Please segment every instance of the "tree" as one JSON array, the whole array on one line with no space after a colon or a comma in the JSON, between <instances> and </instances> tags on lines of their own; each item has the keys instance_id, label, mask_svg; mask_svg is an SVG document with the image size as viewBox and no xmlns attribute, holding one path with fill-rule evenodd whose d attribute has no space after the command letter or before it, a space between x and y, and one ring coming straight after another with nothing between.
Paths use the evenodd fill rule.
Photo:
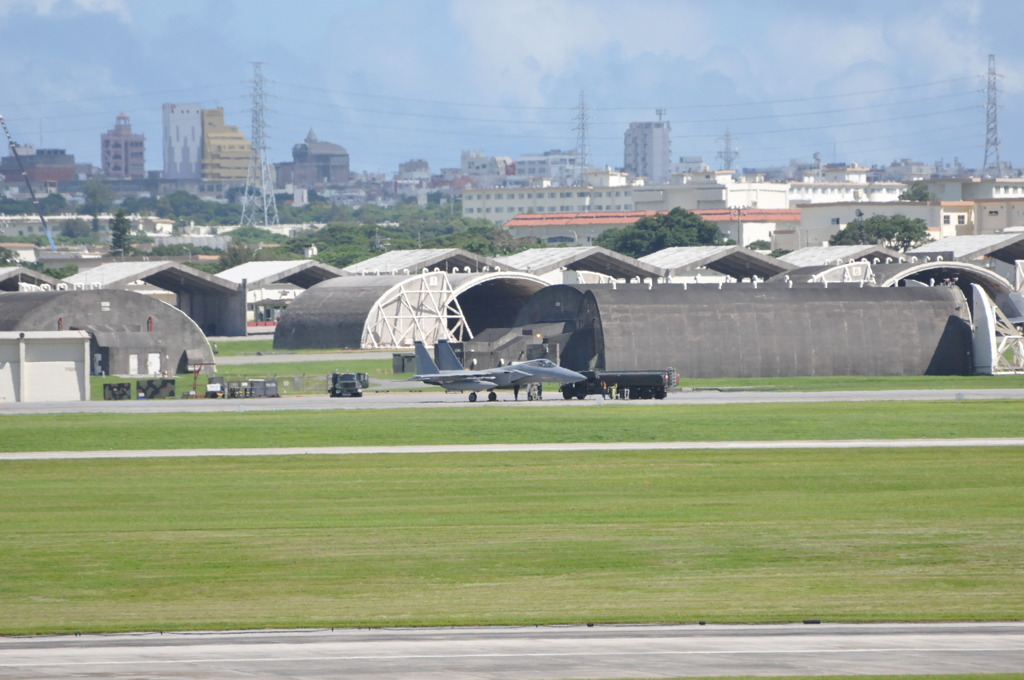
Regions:
<instances>
[{"instance_id":1,"label":"tree","mask_svg":"<svg viewBox=\"0 0 1024 680\"><path fill-rule=\"evenodd\" d=\"M228 245L226 250L222 253L219 259L219 263L220 271L226 270L248 262L256 260L257 249L245 242L232 240Z\"/></svg>"},{"instance_id":2,"label":"tree","mask_svg":"<svg viewBox=\"0 0 1024 680\"><path fill-rule=\"evenodd\" d=\"M911 219L902 215L887 216L875 215L865 220L859 218L848 223L845 228L833 235L829 240L829 245L868 245L875 244L902 251L922 245L931 240L926 224L923 219L917 218Z\"/></svg>"},{"instance_id":3,"label":"tree","mask_svg":"<svg viewBox=\"0 0 1024 680\"><path fill-rule=\"evenodd\" d=\"M132 254L132 229L131 224L125 215L124 210L119 209L110 224L111 243L110 250L111 253L118 253L123 256Z\"/></svg>"},{"instance_id":4,"label":"tree","mask_svg":"<svg viewBox=\"0 0 1024 680\"><path fill-rule=\"evenodd\" d=\"M78 218L63 221L60 231L60 235L64 238L72 240L91 239L93 235L92 230L88 223L85 220Z\"/></svg>"},{"instance_id":5,"label":"tree","mask_svg":"<svg viewBox=\"0 0 1024 680\"><path fill-rule=\"evenodd\" d=\"M756 240L748 244L746 248L753 250L771 250L771 242L767 240Z\"/></svg>"},{"instance_id":6,"label":"tree","mask_svg":"<svg viewBox=\"0 0 1024 680\"><path fill-rule=\"evenodd\" d=\"M6 248L0 246L0 265L5 266L15 266L19 265L16 253Z\"/></svg>"},{"instance_id":7,"label":"tree","mask_svg":"<svg viewBox=\"0 0 1024 680\"><path fill-rule=\"evenodd\" d=\"M98 215L110 209L113 204L113 193L110 187L97 177L93 177L86 181L83 186L83 192L84 200L82 208L82 212L93 217L93 230L99 230L99 226Z\"/></svg>"},{"instance_id":8,"label":"tree","mask_svg":"<svg viewBox=\"0 0 1024 680\"><path fill-rule=\"evenodd\" d=\"M55 215L67 212L68 203L64 196L58 193L55 193L47 195L39 200L40 207L44 214L49 215Z\"/></svg>"},{"instance_id":9,"label":"tree","mask_svg":"<svg viewBox=\"0 0 1024 680\"><path fill-rule=\"evenodd\" d=\"M898 201L927 202L931 202L936 200L934 195L930 193L928 187L924 182L916 181L911 184L907 189L898 196Z\"/></svg>"},{"instance_id":10,"label":"tree","mask_svg":"<svg viewBox=\"0 0 1024 680\"><path fill-rule=\"evenodd\" d=\"M623 228L606 231L597 239L596 244L617 252L635 257L641 257L668 247L708 245L722 245L725 239L718 226L705 220L694 213L680 208L675 208L668 212L643 218L633 224Z\"/></svg>"}]
</instances>

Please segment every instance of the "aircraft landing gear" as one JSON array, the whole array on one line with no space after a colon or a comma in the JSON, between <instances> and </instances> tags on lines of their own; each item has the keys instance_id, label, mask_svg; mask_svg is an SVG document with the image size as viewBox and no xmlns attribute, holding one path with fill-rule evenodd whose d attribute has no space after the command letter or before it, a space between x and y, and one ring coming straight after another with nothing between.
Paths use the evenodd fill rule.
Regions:
<instances>
[{"instance_id":1,"label":"aircraft landing gear","mask_svg":"<svg viewBox=\"0 0 1024 680\"><path fill-rule=\"evenodd\" d=\"M497 400L497 394L492 391L488 393L488 401L492 402Z\"/></svg>"},{"instance_id":2,"label":"aircraft landing gear","mask_svg":"<svg viewBox=\"0 0 1024 680\"><path fill-rule=\"evenodd\" d=\"M470 402L474 402L477 401L477 394L474 392L470 392L468 398Z\"/></svg>"}]
</instances>

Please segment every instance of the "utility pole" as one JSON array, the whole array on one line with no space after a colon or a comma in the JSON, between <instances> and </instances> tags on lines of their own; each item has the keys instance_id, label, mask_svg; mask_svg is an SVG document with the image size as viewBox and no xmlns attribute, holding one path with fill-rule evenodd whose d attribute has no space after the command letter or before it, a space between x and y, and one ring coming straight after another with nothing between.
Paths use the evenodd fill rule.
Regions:
<instances>
[{"instance_id":1,"label":"utility pole","mask_svg":"<svg viewBox=\"0 0 1024 680\"><path fill-rule=\"evenodd\" d=\"M986 136L983 167L983 171L994 170L996 175L1000 171L999 142L997 113L998 109L997 99L999 75L996 71L994 55L990 54L988 60L986 114Z\"/></svg>"},{"instance_id":2,"label":"utility pole","mask_svg":"<svg viewBox=\"0 0 1024 680\"><path fill-rule=\"evenodd\" d=\"M240 226L266 227L279 224L278 214L269 164L266 157L267 143L265 116L265 97L264 80L260 62L253 62L251 151L240 221Z\"/></svg>"}]
</instances>

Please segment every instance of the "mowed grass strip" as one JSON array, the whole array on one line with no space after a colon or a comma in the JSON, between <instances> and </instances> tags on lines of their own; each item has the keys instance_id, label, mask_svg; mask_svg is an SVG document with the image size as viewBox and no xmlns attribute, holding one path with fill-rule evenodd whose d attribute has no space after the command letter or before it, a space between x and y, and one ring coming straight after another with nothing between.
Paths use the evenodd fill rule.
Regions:
<instances>
[{"instance_id":1,"label":"mowed grass strip","mask_svg":"<svg viewBox=\"0 0 1024 680\"><path fill-rule=\"evenodd\" d=\"M710 405L638 404L585 402L562 408L489 408L485 403L471 408L388 409L384 410L158 414L81 414L0 416L0 451L108 450L141 449L359 446L577 442L613 442L983 437L1024 436L1020 402L1013 399L957 402L873 402Z\"/></svg>"},{"instance_id":2,"label":"mowed grass strip","mask_svg":"<svg viewBox=\"0 0 1024 680\"><path fill-rule=\"evenodd\" d=\"M1023 451L1007 448L919 450L687 451L515 454L426 454L4 462L0 520L0 633L334 626L384 626L614 622L720 622L996 620L1019 619L1024 603Z\"/></svg>"}]
</instances>

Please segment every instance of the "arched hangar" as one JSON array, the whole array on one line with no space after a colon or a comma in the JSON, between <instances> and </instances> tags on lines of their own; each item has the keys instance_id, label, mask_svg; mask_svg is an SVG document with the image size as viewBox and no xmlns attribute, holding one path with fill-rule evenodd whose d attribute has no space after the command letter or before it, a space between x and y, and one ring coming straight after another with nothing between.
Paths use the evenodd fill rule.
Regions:
<instances>
[{"instance_id":1,"label":"arched hangar","mask_svg":"<svg viewBox=\"0 0 1024 680\"><path fill-rule=\"evenodd\" d=\"M575 370L596 369L619 370L675 367L686 378L864 375L970 374L970 350L972 339L968 307L962 291L955 287L876 287L853 285L756 286L749 284L670 285L580 286L553 286L537 292L523 311L523 317L539 320L574 317L573 330L560 349L561 365Z\"/></svg>"},{"instance_id":2,"label":"arched hangar","mask_svg":"<svg viewBox=\"0 0 1024 680\"><path fill-rule=\"evenodd\" d=\"M284 312L275 332L274 347L278 349L395 348L412 347L414 341L419 339L431 344L442 338L457 342L463 341L490 327L512 325L519 310L535 292L548 285L544 280L530 274L508 271L480 273L450 274L443 271L431 271L416 275L349 276L325 281L303 292Z\"/></svg>"},{"instance_id":3,"label":"arched hangar","mask_svg":"<svg viewBox=\"0 0 1024 680\"><path fill-rule=\"evenodd\" d=\"M771 279L772 284L793 282L798 283L855 283L882 287L947 285L958 287L968 300L972 300L972 284L977 284L993 299L998 299L1012 292L1014 287L1007 279L991 269L969 262L912 256L885 263L879 263L862 260L843 262L827 265L802 267Z\"/></svg>"},{"instance_id":4,"label":"arched hangar","mask_svg":"<svg viewBox=\"0 0 1024 680\"><path fill-rule=\"evenodd\" d=\"M0 295L0 331L42 331L83 330L90 334L90 372L94 374L119 375L154 375L183 372L195 366L207 365L202 370L212 373L214 358L209 343L197 324L182 311L170 305L135 292L114 289L52 292L30 292Z\"/></svg>"}]
</instances>

